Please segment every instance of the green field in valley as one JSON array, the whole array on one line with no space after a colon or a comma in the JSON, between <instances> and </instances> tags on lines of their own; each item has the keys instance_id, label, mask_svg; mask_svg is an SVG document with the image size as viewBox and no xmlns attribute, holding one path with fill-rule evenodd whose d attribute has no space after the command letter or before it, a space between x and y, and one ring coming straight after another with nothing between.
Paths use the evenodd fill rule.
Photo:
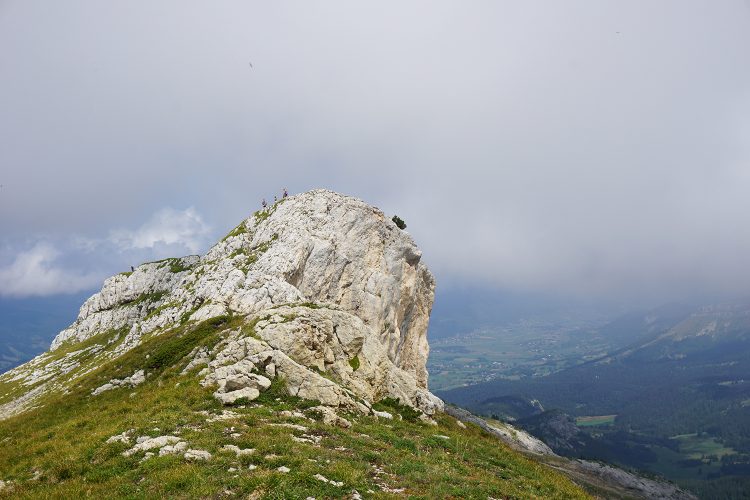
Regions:
<instances>
[{"instance_id":1,"label":"green field in valley","mask_svg":"<svg viewBox=\"0 0 750 500\"><path fill-rule=\"evenodd\" d=\"M679 452L667 448L656 446L651 447L657 458L650 468L655 471L667 477L687 480L706 479L719 473L722 465L721 458L736 453L734 449L727 447L709 435L688 434L674 436L670 439L678 443Z\"/></svg>"},{"instance_id":2,"label":"green field in valley","mask_svg":"<svg viewBox=\"0 0 750 500\"><path fill-rule=\"evenodd\" d=\"M445 390L497 379L518 380L523 378L544 376L570 366L601 356L607 352L609 345L594 332L590 321L558 322L524 320L507 326L479 328L469 333L431 341L428 368L430 375L430 389L435 390Z\"/></svg>"},{"instance_id":3,"label":"green field in valley","mask_svg":"<svg viewBox=\"0 0 750 500\"><path fill-rule=\"evenodd\" d=\"M700 459L704 457L713 455L720 459L721 457L735 453L733 449L724 445L711 436L703 435L693 434L687 434L675 436L671 438L679 442L679 447L682 454L692 459Z\"/></svg>"},{"instance_id":4,"label":"green field in valley","mask_svg":"<svg viewBox=\"0 0 750 500\"><path fill-rule=\"evenodd\" d=\"M614 424L616 419L617 415L603 415L599 416L582 416L576 418L576 424L580 427L602 426L606 426Z\"/></svg>"}]
</instances>

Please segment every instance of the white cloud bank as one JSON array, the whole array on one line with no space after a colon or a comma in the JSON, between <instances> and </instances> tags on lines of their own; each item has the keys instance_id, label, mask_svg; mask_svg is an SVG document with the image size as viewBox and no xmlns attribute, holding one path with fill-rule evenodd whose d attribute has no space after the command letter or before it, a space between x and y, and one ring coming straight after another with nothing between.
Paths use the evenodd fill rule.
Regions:
<instances>
[{"instance_id":1,"label":"white cloud bank","mask_svg":"<svg viewBox=\"0 0 750 500\"><path fill-rule=\"evenodd\" d=\"M192 253L198 252L204 245L210 229L192 206L185 210L181 211L170 208L164 208L153 215L151 219L136 230L119 229L111 231L109 241L115 244L123 251L135 249L146 249L169 246L175 246L182 247Z\"/></svg>"},{"instance_id":2,"label":"white cloud bank","mask_svg":"<svg viewBox=\"0 0 750 500\"><path fill-rule=\"evenodd\" d=\"M201 216L193 207L179 210L167 207L159 210L151 216L149 220L134 230L122 228L109 231L108 237L91 237L75 235L54 244L48 239L36 243L33 247L15 252L8 264L0 269L0 297L20 297L68 294L98 287L105 278L127 268L131 264L204 251L207 245L210 229ZM81 259L82 254L87 254L88 259Z\"/></svg>"},{"instance_id":3,"label":"white cloud bank","mask_svg":"<svg viewBox=\"0 0 750 500\"><path fill-rule=\"evenodd\" d=\"M48 243L37 243L34 247L18 254L13 262L6 267L0 269L0 296L9 297L40 296L67 293L73 293L94 287L100 280L100 276L94 273L77 270L69 270L61 267L57 261L61 253Z\"/></svg>"}]
</instances>

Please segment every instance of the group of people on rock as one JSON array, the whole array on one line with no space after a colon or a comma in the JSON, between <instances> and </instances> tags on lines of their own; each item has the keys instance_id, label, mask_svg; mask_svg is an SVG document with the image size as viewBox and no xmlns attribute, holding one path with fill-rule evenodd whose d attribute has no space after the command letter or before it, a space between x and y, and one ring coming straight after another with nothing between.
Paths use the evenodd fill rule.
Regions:
<instances>
[{"instance_id":1,"label":"group of people on rock","mask_svg":"<svg viewBox=\"0 0 750 500\"><path fill-rule=\"evenodd\" d=\"M268 204L265 198L263 198L261 204L263 209L267 209ZM288 192L286 188L284 188L281 197L282 199L288 197ZM278 197L274 194L274 203L278 202Z\"/></svg>"}]
</instances>

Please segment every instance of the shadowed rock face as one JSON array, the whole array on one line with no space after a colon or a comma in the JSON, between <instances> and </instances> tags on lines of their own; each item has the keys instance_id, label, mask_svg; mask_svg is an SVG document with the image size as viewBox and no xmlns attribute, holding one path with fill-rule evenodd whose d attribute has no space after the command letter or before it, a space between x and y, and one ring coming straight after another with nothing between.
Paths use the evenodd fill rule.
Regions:
<instances>
[{"instance_id":1,"label":"shadowed rock face","mask_svg":"<svg viewBox=\"0 0 750 500\"><path fill-rule=\"evenodd\" d=\"M442 407L442 403L428 392L426 362L429 350L426 333L434 296L435 280L421 260L421 252L408 233L398 228L382 211L354 198L325 190L316 190L284 199L245 220L204 255L143 264L131 272L108 278L101 291L85 301L75 323L60 333L52 343L52 350L70 342L79 342L103 332L121 329L128 332L117 348L120 354L139 344L143 334L162 331L187 320L200 321L226 314L243 315L255 321L259 336L248 339L236 334L223 348L227 353L215 352L206 358L211 372L206 383L226 384L214 375L220 363L235 364L246 358L251 369L283 374L293 393L341 406L360 406L387 396L399 398L430 413ZM334 374L337 386L320 374Z\"/></svg>"}]
</instances>

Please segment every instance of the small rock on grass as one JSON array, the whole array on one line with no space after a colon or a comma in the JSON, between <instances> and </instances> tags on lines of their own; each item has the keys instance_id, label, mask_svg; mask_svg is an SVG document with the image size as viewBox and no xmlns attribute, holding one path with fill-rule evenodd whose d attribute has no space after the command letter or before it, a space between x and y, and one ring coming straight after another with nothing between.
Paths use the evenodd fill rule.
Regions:
<instances>
[{"instance_id":1,"label":"small rock on grass","mask_svg":"<svg viewBox=\"0 0 750 500\"><path fill-rule=\"evenodd\" d=\"M147 451L152 449L164 447L168 445L173 445L183 440L175 436L161 436L153 438L146 436L142 436L136 439L136 445L130 449L123 452L123 456L130 456L141 451Z\"/></svg>"},{"instance_id":2,"label":"small rock on grass","mask_svg":"<svg viewBox=\"0 0 750 500\"><path fill-rule=\"evenodd\" d=\"M126 444L130 444L130 436L134 431L134 429L130 429L120 434L112 436L106 440L106 443L109 444L116 442L120 442Z\"/></svg>"},{"instance_id":3,"label":"small rock on grass","mask_svg":"<svg viewBox=\"0 0 750 500\"><path fill-rule=\"evenodd\" d=\"M195 450L191 449L186 451L184 455L185 459L192 460L208 460L212 457L210 453L204 450Z\"/></svg>"},{"instance_id":4,"label":"small rock on grass","mask_svg":"<svg viewBox=\"0 0 750 500\"><path fill-rule=\"evenodd\" d=\"M315 474L317 475L312 476L319 481L330 484L337 487L342 487L344 483L342 482L330 480L320 474Z\"/></svg>"},{"instance_id":5,"label":"small rock on grass","mask_svg":"<svg viewBox=\"0 0 750 500\"><path fill-rule=\"evenodd\" d=\"M311 408L310 407L310 411L315 412L321 415L323 423L327 425L336 426L344 428L349 428L352 426L351 422L338 415L335 410L330 407L321 405Z\"/></svg>"},{"instance_id":6,"label":"small rock on grass","mask_svg":"<svg viewBox=\"0 0 750 500\"><path fill-rule=\"evenodd\" d=\"M391 413L384 411L373 410L373 414L378 418L382 418L386 419L391 420L393 419L393 415Z\"/></svg>"},{"instance_id":7,"label":"small rock on grass","mask_svg":"<svg viewBox=\"0 0 750 500\"><path fill-rule=\"evenodd\" d=\"M246 388L224 393L222 392L215 392L214 397L219 400L222 404L227 405L233 404L236 401L243 398L251 401L259 397L260 393L257 389L251 388Z\"/></svg>"},{"instance_id":8,"label":"small rock on grass","mask_svg":"<svg viewBox=\"0 0 750 500\"><path fill-rule=\"evenodd\" d=\"M250 448L248 449L241 449L234 445L229 444L222 447L222 451L232 452L239 456L249 455L255 453L255 449Z\"/></svg>"}]
</instances>

